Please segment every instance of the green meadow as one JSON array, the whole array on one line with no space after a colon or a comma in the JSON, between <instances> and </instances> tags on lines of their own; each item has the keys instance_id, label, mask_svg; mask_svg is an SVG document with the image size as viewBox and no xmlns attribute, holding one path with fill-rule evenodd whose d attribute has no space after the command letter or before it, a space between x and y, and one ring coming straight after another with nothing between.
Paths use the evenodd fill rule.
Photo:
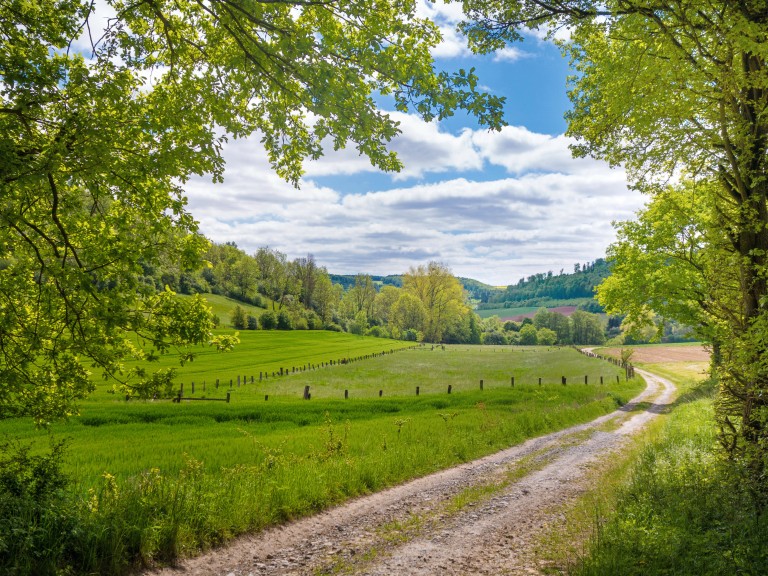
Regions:
<instances>
[{"instance_id":1,"label":"green meadow","mask_svg":"<svg viewBox=\"0 0 768 576\"><path fill-rule=\"evenodd\" d=\"M221 398L230 392L230 402L212 401L129 400L109 392L110 382L100 383L98 392L82 406L81 414L51 428L53 437L67 439L62 467L70 482L68 501L79 526L59 557L79 572L119 574L131 566L170 561L243 533L308 514L348 499L494 452L532 437L595 418L622 405L644 386L639 379L625 381L620 370L607 362L587 358L572 349L475 346L424 346L396 351L403 343L330 332L245 332L239 350L225 354L202 353L184 372L185 398L191 395L191 378L197 381L194 397ZM48 432L34 430L27 421L0 422L0 434L35 443L41 449L49 443ZM249 375L247 382L237 386L235 374ZM285 376L271 376L282 365ZM259 383L258 371L271 373ZM312 399L301 398L307 385ZM353 360L342 365L335 362L342 358Z\"/></svg>"}]
</instances>

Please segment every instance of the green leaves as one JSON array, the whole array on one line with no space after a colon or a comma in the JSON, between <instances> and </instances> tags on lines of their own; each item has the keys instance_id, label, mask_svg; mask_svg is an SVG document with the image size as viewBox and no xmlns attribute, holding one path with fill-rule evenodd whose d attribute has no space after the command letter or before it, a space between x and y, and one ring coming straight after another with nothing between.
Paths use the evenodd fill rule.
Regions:
<instances>
[{"instance_id":1,"label":"green leaves","mask_svg":"<svg viewBox=\"0 0 768 576\"><path fill-rule=\"evenodd\" d=\"M318 158L326 144L338 149L351 145L383 170L397 170L402 165L386 145L399 131L397 123L375 106L374 95L391 95L398 110L415 110L427 119L448 117L456 109L465 109L493 128L501 126L501 99L479 92L474 71L436 74L429 50L441 40L436 25L416 17L412 0L343 1L331 3L292 3L245 0L155 0L151 2L105 1L116 15L105 19L104 6L83 0L7 1L0 6L0 417L31 415L40 423L69 415L94 386L85 367L124 379L126 387L142 395L169 389L173 372L120 375L125 358L155 359L159 353L176 351L183 362L192 358L189 347L209 342L221 349L231 348L236 338L211 338L211 315L200 299L182 303L169 292L157 294L138 280L143 267L170 260L185 269L199 265L207 244L185 206L183 185L193 174L208 174L219 182L225 169L220 149L227 138L259 134L275 171L297 185L305 158Z\"/></svg>"}]
</instances>

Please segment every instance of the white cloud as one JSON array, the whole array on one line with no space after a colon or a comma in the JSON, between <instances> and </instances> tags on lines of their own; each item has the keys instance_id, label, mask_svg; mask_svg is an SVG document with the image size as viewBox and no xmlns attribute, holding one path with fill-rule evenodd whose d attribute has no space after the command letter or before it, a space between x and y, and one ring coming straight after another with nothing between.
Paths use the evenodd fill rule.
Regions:
<instances>
[{"instance_id":1,"label":"white cloud","mask_svg":"<svg viewBox=\"0 0 768 576\"><path fill-rule=\"evenodd\" d=\"M492 59L496 62L513 62L523 58L531 57L532 54L513 46L508 46L495 52Z\"/></svg>"},{"instance_id":2,"label":"white cloud","mask_svg":"<svg viewBox=\"0 0 768 576\"><path fill-rule=\"evenodd\" d=\"M444 172L450 170L473 170L482 168L483 160L472 144L472 131L466 130L457 136L441 130L437 122L426 123L414 115L391 111L390 116L399 123L401 134L391 142L390 148L397 153L404 165L403 170L394 177L399 180L422 176L426 173ZM307 178L378 171L365 156L361 156L352 146L336 152L331 148L321 160L308 162L305 167Z\"/></svg>"},{"instance_id":3,"label":"white cloud","mask_svg":"<svg viewBox=\"0 0 768 576\"><path fill-rule=\"evenodd\" d=\"M572 269L573 263L600 258L615 235L610 221L629 218L642 205L639 193L627 191L623 173L596 161L569 159L566 138L536 134L522 128L509 128L500 133L465 132L457 136L440 132L436 126L426 124L419 130L406 129L412 137L405 148L423 146L423 158L417 158L413 174L447 173L440 182L392 181L392 186L381 190L349 189L350 177L342 177L338 185L344 193L307 178L298 191L273 175L257 142L245 140L228 144L224 151L228 164L224 185L213 186L201 178L189 183L190 210L200 221L202 232L217 241L233 241L250 252L266 244L283 251L293 258L312 252L320 264L337 273L400 273L415 265L437 259L449 265L455 274L501 285L516 282L520 277L549 270ZM506 169L510 176L480 179L460 178L461 171L476 170L479 158ZM346 166L337 171L315 168L315 174L352 174ZM448 151L445 159L435 159L430 155L441 148ZM467 159L459 157L462 148Z\"/></svg>"}]
</instances>

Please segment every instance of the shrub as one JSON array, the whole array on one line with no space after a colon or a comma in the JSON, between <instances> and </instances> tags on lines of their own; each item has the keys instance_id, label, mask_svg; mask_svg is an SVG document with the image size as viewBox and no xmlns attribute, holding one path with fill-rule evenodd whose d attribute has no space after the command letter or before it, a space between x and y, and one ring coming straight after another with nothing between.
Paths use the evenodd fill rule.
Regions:
<instances>
[{"instance_id":1,"label":"shrub","mask_svg":"<svg viewBox=\"0 0 768 576\"><path fill-rule=\"evenodd\" d=\"M494 331L483 334L483 344L494 345L505 345L509 343L506 337L502 332Z\"/></svg>"},{"instance_id":2,"label":"shrub","mask_svg":"<svg viewBox=\"0 0 768 576\"><path fill-rule=\"evenodd\" d=\"M293 329L293 323L291 318L287 311L281 310L277 316L277 329L282 330L289 330Z\"/></svg>"},{"instance_id":3,"label":"shrub","mask_svg":"<svg viewBox=\"0 0 768 576\"><path fill-rule=\"evenodd\" d=\"M390 336L388 331L384 327L380 326L373 326L366 331L366 335L375 337L380 338L389 338Z\"/></svg>"},{"instance_id":4,"label":"shrub","mask_svg":"<svg viewBox=\"0 0 768 576\"><path fill-rule=\"evenodd\" d=\"M262 313L259 319L260 325L263 330L271 330L277 328L277 317L273 311L267 311Z\"/></svg>"},{"instance_id":5,"label":"shrub","mask_svg":"<svg viewBox=\"0 0 768 576\"><path fill-rule=\"evenodd\" d=\"M325 324L323 329L328 331L339 332L343 332L343 329L339 324L332 322Z\"/></svg>"},{"instance_id":6,"label":"shrub","mask_svg":"<svg viewBox=\"0 0 768 576\"><path fill-rule=\"evenodd\" d=\"M247 328L250 330L257 330L258 328L258 320L255 316L251 315L248 315L247 320Z\"/></svg>"},{"instance_id":7,"label":"shrub","mask_svg":"<svg viewBox=\"0 0 768 576\"><path fill-rule=\"evenodd\" d=\"M414 329L405 329L402 334L402 340L407 341L412 341L417 342L421 341L423 337L422 333Z\"/></svg>"},{"instance_id":8,"label":"shrub","mask_svg":"<svg viewBox=\"0 0 768 576\"><path fill-rule=\"evenodd\" d=\"M72 514L64 491L67 481L61 469L64 443L51 444L50 453L40 456L29 456L29 447L8 442L0 446L0 573L23 576L54 575L65 571L64 560L66 553L66 545L75 530L75 519Z\"/></svg>"},{"instance_id":9,"label":"shrub","mask_svg":"<svg viewBox=\"0 0 768 576\"><path fill-rule=\"evenodd\" d=\"M309 311L306 316L307 328L310 330L319 330L323 328L323 324L322 320L318 314L313 311Z\"/></svg>"}]
</instances>

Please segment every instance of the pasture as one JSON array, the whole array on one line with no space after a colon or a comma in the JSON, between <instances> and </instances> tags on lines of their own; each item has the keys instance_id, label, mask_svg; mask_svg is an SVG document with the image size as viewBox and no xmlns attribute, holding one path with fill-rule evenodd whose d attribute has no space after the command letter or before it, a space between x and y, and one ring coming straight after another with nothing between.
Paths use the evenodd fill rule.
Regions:
<instances>
[{"instance_id":1,"label":"pasture","mask_svg":"<svg viewBox=\"0 0 768 576\"><path fill-rule=\"evenodd\" d=\"M206 351L182 372L186 397L191 395L191 378L197 378L195 397L223 397L228 390L231 402L136 400L108 393L110 382L100 383L98 392L82 406L82 414L50 429L55 438L68 438L64 468L71 481L70 490L88 549L90 571L117 573L130 563L172 559L241 533L314 512L353 497L488 454L535 436L589 420L613 410L634 396L644 385L639 379L625 380L619 367L583 356L573 349L476 346L425 346L388 352L408 343L323 332L249 332L236 352L220 355ZM36 430L26 421L0 421L0 436L14 436L43 448L49 442L47 432ZM236 374L255 375L254 382L236 384ZM304 387L310 386L311 400L303 399ZM357 358L368 358L337 364L339 358ZM258 370L270 374L259 383ZM284 376L271 376L283 366ZM219 377L219 390L210 384Z\"/></svg>"}]
</instances>

